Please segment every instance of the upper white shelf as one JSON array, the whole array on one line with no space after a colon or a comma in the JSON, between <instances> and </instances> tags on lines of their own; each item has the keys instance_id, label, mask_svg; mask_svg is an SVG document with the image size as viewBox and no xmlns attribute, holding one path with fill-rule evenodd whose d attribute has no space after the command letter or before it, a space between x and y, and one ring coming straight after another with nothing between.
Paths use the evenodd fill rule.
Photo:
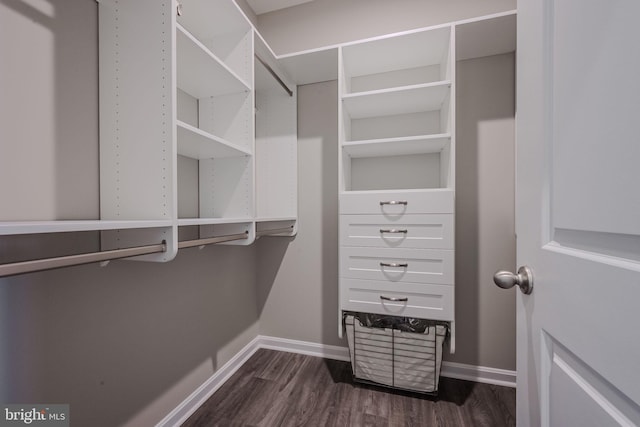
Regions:
<instances>
[{"instance_id":1,"label":"upper white shelf","mask_svg":"<svg viewBox=\"0 0 640 427\"><path fill-rule=\"evenodd\" d=\"M401 35L391 35L364 42L357 42L343 47L343 56L345 76L347 79L359 76L382 73L403 69L408 69L443 64L448 61L448 57L451 33L451 27L447 26L440 28L408 32Z\"/></svg>"},{"instance_id":2,"label":"upper white shelf","mask_svg":"<svg viewBox=\"0 0 640 427\"><path fill-rule=\"evenodd\" d=\"M406 137L386 138L372 140L354 141L342 143L345 154L353 158L393 156L420 154L438 153L445 149L450 142L451 134L422 135Z\"/></svg>"},{"instance_id":3,"label":"upper white shelf","mask_svg":"<svg viewBox=\"0 0 640 427\"><path fill-rule=\"evenodd\" d=\"M207 42L213 39L237 33L246 33L252 28L234 1L206 0L181 0L182 8L182 14L176 18L178 23L186 28L200 40Z\"/></svg>"},{"instance_id":4,"label":"upper white shelf","mask_svg":"<svg viewBox=\"0 0 640 427\"><path fill-rule=\"evenodd\" d=\"M202 130L178 120L177 123L178 147L178 154L188 157L198 159L233 157L252 155L249 150L236 144L231 143Z\"/></svg>"},{"instance_id":5,"label":"upper white shelf","mask_svg":"<svg viewBox=\"0 0 640 427\"><path fill-rule=\"evenodd\" d=\"M68 232L96 231L105 230L132 229L171 227L173 225L171 220L58 220L54 221L10 221L0 222L0 235L34 234Z\"/></svg>"},{"instance_id":6,"label":"upper white shelf","mask_svg":"<svg viewBox=\"0 0 640 427\"><path fill-rule=\"evenodd\" d=\"M178 24L176 34L177 54L177 85L182 90L196 98L201 98L250 91L250 86L223 62L213 54L210 50L183 27Z\"/></svg>"},{"instance_id":7,"label":"upper white shelf","mask_svg":"<svg viewBox=\"0 0 640 427\"><path fill-rule=\"evenodd\" d=\"M409 86L398 88L378 90L345 95L342 98L344 106L351 119L394 115L436 110L441 108L445 99L449 95L451 82L447 80L433 83Z\"/></svg>"}]
</instances>

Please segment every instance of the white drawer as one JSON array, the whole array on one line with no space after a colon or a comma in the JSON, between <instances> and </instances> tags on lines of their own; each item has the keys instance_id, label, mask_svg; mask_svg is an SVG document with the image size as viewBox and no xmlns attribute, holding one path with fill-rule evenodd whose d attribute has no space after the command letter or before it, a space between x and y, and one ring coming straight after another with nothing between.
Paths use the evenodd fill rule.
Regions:
<instances>
[{"instance_id":1,"label":"white drawer","mask_svg":"<svg viewBox=\"0 0 640 427\"><path fill-rule=\"evenodd\" d=\"M454 191L446 189L432 189L428 190L420 190L349 192L340 193L340 214L380 214L392 217L398 217L406 214L429 213L449 214L454 213Z\"/></svg>"},{"instance_id":2,"label":"white drawer","mask_svg":"<svg viewBox=\"0 0 640 427\"><path fill-rule=\"evenodd\" d=\"M395 218L378 214L376 215L340 215L340 245L346 246L400 248L439 249L454 249L454 225L453 214L410 214Z\"/></svg>"},{"instance_id":3,"label":"white drawer","mask_svg":"<svg viewBox=\"0 0 640 427\"><path fill-rule=\"evenodd\" d=\"M354 247L341 246L340 251L340 278L347 278L375 280L394 282L404 282L438 284L454 284L454 251L438 249L413 249Z\"/></svg>"},{"instance_id":4,"label":"white drawer","mask_svg":"<svg viewBox=\"0 0 640 427\"><path fill-rule=\"evenodd\" d=\"M419 284L413 283L393 283L376 281L352 279L340 279L340 304L342 310L400 316L404 316L437 320L454 321L454 286L450 285Z\"/></svg>"}]
</instances>

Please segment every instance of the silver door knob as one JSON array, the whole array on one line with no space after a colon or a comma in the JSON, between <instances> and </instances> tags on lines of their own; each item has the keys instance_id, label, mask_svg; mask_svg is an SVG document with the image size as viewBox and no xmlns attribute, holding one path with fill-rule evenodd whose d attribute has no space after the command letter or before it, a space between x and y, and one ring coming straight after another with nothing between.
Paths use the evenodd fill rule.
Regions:
<instances>
[{"instance_id":1,"label":"silver door knob","mask_svg":"<svg viewBox=\"0 0 640 427\"><path fill-rule=\"evenodd\" d=\"M521 266L518 270L517 274L507 271L499 271L494 274L494 282L499 288L508 289L516 285L518 285L521 291L525 294L531 294L533 287L533 277L532 270L526 266Z\"/></svg>"}]
</instances>

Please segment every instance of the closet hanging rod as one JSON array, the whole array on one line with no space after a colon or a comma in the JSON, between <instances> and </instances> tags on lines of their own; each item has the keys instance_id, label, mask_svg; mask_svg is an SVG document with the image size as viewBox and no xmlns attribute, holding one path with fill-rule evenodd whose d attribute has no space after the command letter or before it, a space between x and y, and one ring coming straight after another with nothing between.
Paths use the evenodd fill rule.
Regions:
<instances>
[{"instance_id":1,"label":"closet hanging rod","mask_svg":"<svg viewBox=\"0 0 640 427\"><path fill-rule=\"evenodd\" d=\"M288 227L273 229L261 230L256 232L256 237L261 236L268 235L279 234L287 232L291 232L293 229L293 225Z\"/></svg>"},{"instance_id":2,"label":"closet hanging rod","mask_svg":"<svg viewBox=\"0 0 640 427\"><path fill-rule=\"evenodd\" d=\"M256 54L254 54L255 57L267 70L276 80L283 88L288 94L291 98L293 95L293 91L291 91L281 78L278 75L261 57Z\"/></svg>"},{"instance_id":3,"label":"closet hanging rod","mask_svg":"<svg viewBox=\"0 0 640 427\"><path fill-rule=\"evenodd\" d=\"M248 232L244 233L213 237L186 241L182 241L177 244L179 249L206 245L239 240L248 239Z\"/></svg>"},{"instance_id":4,"label":"closet hanging rod","mask_svg":"<svg viewBox=\"0 0 640 427\"><path fill-rule=\"evenodd\" d=\"M0 277L4 277L27 273L54 269L71 266L131 257L150 254L166 252L166 244L164 241L160 244L143 246L88 253L26 261L6 264L0 264Z\"/></svg>"}]
</instances>

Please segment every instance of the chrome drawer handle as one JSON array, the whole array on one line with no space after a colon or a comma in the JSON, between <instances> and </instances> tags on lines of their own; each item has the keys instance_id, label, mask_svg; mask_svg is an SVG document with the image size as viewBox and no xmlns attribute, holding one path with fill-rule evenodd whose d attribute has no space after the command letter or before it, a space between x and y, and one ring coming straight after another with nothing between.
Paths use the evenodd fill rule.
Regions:
<instances>
[{"instance_id":1,"label":"chrome drawer handle","mask_svg":"<svg viewBox=\"0 0 640 427\"><path fill-rule=\"evenodd\" d=\"M380 299L382 300L394 302L406 302L408 301L408 297L397 298L395 297L389 297L381 295L380 294Z\"/></svg>"},{"instance_id":2,"label":"chrome drawer handle","mask_svg":"<svg viewBox=\"0 0 640 427\"><path fill-rule=\"evenodd\" d=\"M404 268L408 267L408 263L394 263L380 262L380 266L383 267L404 267Z\"/></svg>"},{"instance_id":3,"label":"chrome drawer handle","mask_svg":"<svg viewBox=\"0 0 640 427\"><path fill-rule=\"evenodd\" d=\"M380 204L381 206L386 205L408 205L408 202L406 201L400 201L392 200L390 201L380 201Z\"/></svg>"},{"instance_id":4,"label":"chrome drawer handle","mask_svg":"<svg viewBox=\"0 0 640 427\"><path fill-rule=\"evenodd\" d=\"M380 233L402 233L407 234L409 230L405 229L379 229Z\"/></svg>"}]
</instances>

